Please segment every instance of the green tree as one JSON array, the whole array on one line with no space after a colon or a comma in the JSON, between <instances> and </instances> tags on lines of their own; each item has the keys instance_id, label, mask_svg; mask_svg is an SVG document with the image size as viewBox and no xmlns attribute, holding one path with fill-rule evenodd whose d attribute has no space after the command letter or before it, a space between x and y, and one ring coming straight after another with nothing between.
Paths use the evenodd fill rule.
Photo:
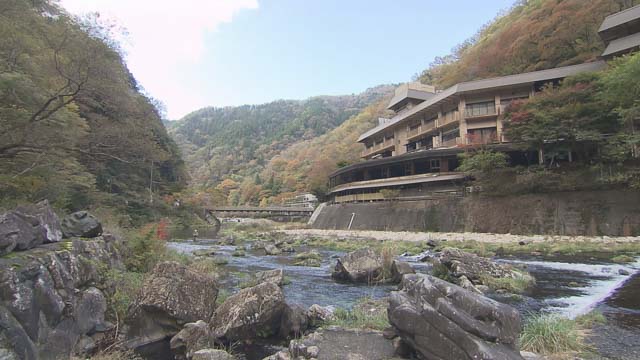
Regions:
<instances>
[{"instance_id":1,"label":"green tree","mask_svg":"<svg viewBox=\"0 0 640 360\"><path fill-rule=\"evenodd\" d=\"M459 156L461 160L461 164L458 169L461 171L477 174L489 174L498 169L508 167L508 157L505 153L482 149L474 152L460 154Z\"/></svg>"}]
</instances>

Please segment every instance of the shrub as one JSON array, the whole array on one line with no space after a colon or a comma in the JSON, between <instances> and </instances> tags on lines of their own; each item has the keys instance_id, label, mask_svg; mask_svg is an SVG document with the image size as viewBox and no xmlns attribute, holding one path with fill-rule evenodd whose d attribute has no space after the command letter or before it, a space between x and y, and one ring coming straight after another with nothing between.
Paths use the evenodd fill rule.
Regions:
<instances>
[{"instance_id":1,"label":"shrub","mask_svg":"<svg viewBox=\"0 0 640 360\"><path fill-rule=\"evenodd\" d=\"M585 346L581 338L578 327L575 321L555 315L534 315L526 321L520 336L520 345L522 350L548 355L585 350Z\"/></svg>"},{"instance_id":2,"label":"shrub","mask_svg":"<svg viewBox=\"0 0 640 360\"><path fill-rule=\"evenodd\" d=\"M490 275L481 275L480 277L481 283L493 290L505 290L509 292L518 294L524 292L535 283L535 279L527 273L516 271L514 269L514 277L502 277L498 278Z\"/></svg>"},{"instance_id":3,"label":"shrub","mask_svg":"<svg viewBox=\"0 0 640 360\"><path fill-rule=\"evenodd\" d=\"M601 312L597 311L592 311L588 313L580 316L575 319L576 323L583 329L588 329L592 328L595 324L605 324L607 321L605 317Z\"/></svg>"},{"instance_id":4,"label":"shrub","mask_svg":"<svg viewBox=\"0 0 640 360\"><path fill-rule=\"evenodd\" d=\"M351 310L341 308L337 308L334 313L332 319L326 324L351 329L365 329L382 330L390 326L389 325L386 308L387 302L383 300L375 300L368 298L361 298Z\"/></svg>"},{"instance_id":5,"label":"shrub","mask_svg":"<svg viewBox=\"0 0 640 360\"><path fill-rule=\"evenodd\" d=\"M135 299L141 288L144 280L144 274L134 272L117 270L110 270L106 275L107 282L109 283L110 287L114 289L112 295L108 297L108 306L116 321L119 323L123 321L126 315L128 308Z\"/></svg>"},{"instance_id":6,"label":"shrub","mask_svg":"<svg viewBox=\"0 0 640 360\"><path fill-rule=\"evenodd\" d=\"M620 255L613 257L611 260L616 263L630 263L635 261L635 260L632 256L626 255Z\"/></svg>"},{"instance_id":7,"label":"shrub","mask_svg":"<svg viewBox=\"0 0 640 360\"><path fill-rule=\"evenodd\" d=\"M480 150L473 153L465 153L460 155L461 163L458 170L465 172L473 173L490 174L496 169L505 168L508 164L508 157L505 153L488 150Z\"/></svg>"},{"instance_id":8,"label":"shrub","mask_svg":"<svg viewBox=\"0 0 640 360\"><path fill-rule=\"evenodd\" d=\"M399 197L401 192L397 189L383 189L379 191L381 195L382 195L384 199L394 199Z\"/></svg>"}]
</instances>

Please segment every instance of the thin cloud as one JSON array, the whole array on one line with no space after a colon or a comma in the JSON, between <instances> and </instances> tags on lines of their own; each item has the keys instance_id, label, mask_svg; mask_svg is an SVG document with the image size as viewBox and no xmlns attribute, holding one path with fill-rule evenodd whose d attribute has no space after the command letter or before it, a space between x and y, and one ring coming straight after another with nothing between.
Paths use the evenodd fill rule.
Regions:
<instances>
[{"instance_id":1,"label":"thin cloud","mask_svg":"<svg viewBox=\"0 0 640 360\"><path fill-rule=\"evenodd\" d=\"M207 49L206 36L217 29L220 24L231 22L235 14L242 10L258 8L258 0L192 0L170 1L146 0L60 0L61 5L73 14L83 14L98 11L103 17L114 20L128 31L128 38L124 45L127 53L127 62L131 70L148 92L166 103L170 118L182 115L207 103L199 95L180 79L180 68L198 64L202 59Z\"/></svg>"}]
</instances>

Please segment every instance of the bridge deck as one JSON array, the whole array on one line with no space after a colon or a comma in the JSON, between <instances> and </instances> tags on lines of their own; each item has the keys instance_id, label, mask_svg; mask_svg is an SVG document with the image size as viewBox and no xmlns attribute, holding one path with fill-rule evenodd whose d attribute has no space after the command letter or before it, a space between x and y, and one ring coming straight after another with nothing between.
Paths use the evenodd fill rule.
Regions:
<instances>
[{"instance_id":1,"label":"bridge deck","mask_svg":"<svg viewBox=\"0 0 640 360\"><path fill-rule=\"evenodd\" d=\"M282 213L313 213L314 209L306 207L291 207L277 206L263 207L241 206L236 207L217 207L209 209L211 211L216 212L259 212Z\"/></svg>"}]
</instances>

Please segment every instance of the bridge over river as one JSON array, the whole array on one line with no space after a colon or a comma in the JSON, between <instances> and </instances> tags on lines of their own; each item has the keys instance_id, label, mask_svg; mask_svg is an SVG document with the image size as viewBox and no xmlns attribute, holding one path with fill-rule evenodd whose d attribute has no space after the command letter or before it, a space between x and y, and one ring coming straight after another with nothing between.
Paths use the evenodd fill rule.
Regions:
<instances>
[{"instance_id":1,"label":"bridge over river","mask_svg":"<svg viewBox=\"0 0 640 360\"><path fill-rule=\"evenodd\" d=\"M229 218L264 218L276 221L288 222L289 221L306 221L310 218L314 211L314 209L309 207L292 207L276 206L262 207L242 206L228 207L216 207L205 210L220 219Z\"/></svg>"}]
</instances>

